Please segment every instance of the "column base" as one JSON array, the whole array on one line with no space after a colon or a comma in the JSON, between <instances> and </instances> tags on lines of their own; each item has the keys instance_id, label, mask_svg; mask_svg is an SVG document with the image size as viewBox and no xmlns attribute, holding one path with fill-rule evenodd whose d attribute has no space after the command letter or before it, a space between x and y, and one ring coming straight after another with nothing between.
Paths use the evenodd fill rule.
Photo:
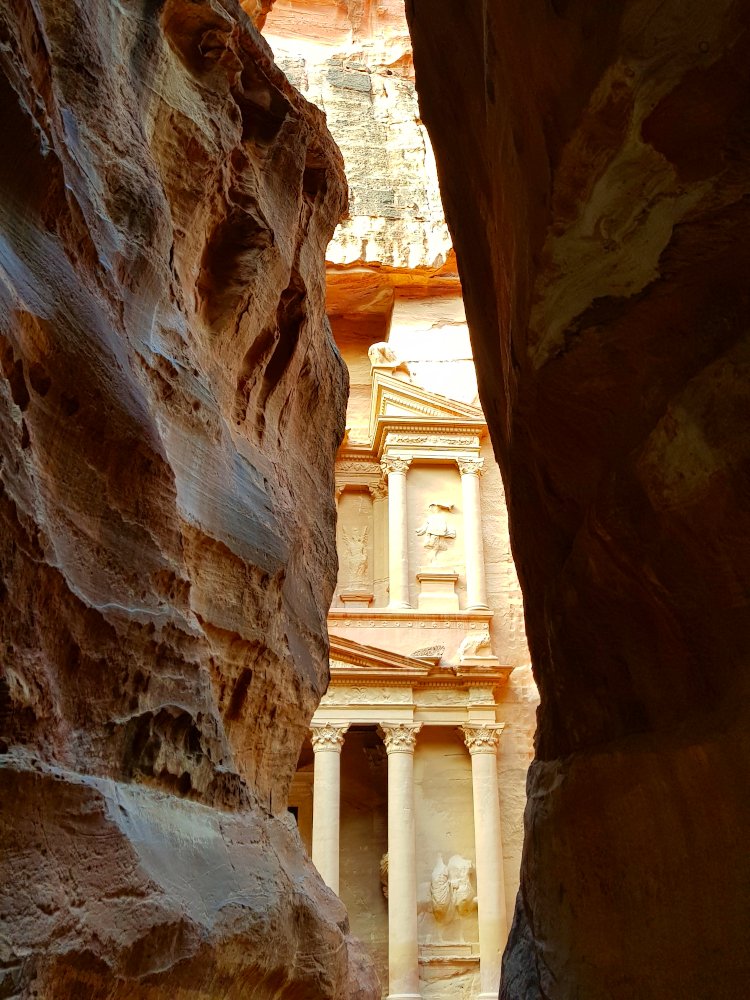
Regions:
<instances>
[{"instance_id":1,"label":"column base","mask_svg":"<svg viewBox=\"0 0 750 1000\"><path fill-rule=\"evenodd\" d=\"M483 992L478 994L476 1000L498 1000L498 990L493 992Z\"/></svg>"},{"instance_id":2,"label":"column base","mask_svg":"<svg viewBox=\"0 0 750 1000\"><path fill-rule=\"evenodd\" d=\"M421 994L413 993L406 994L400 993L402 994L388 994L386 1000L421 1000ZM497 998L493 996L492 1000L497 1000ZM486 994L482 996L490 996L490 994Z\"/></svg>"},{"instance_id":3,"label":"column base","mask_svg":"<svg viewBox=\"0 0 750 1000\"><path fill-rule=\"evenodd\" d=\"M387 610L413 610L411 605L405 602L390 602L387 606ZM412 995L402 994L395 995L394 993L393 997L399 997L403 996L405 997Z\"/></svg>"}]
</instances>

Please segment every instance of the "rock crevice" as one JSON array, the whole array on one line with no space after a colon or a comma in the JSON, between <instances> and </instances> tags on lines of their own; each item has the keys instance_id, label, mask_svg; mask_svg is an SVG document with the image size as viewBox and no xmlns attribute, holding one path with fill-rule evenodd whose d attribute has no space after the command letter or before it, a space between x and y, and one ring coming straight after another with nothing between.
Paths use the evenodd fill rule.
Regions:
<instances>
[{"instance_id":1,"label":"rock crevice","mask_svg":"<svg viewBox=\"0 0 750 1000\"><path fill-rule=\"evenodd\" d=\"M456 248L483 402L506 483L515 560L524 592L527 631L541 697L535 761L530 773L525 848L516 923L505 958L503 997L593 1000L735 997L748 977L750 956L741 928L747 924L750 874L740 832L748 828L747 737L750 548L748 390L747 200L750 190L747 3L659 3L641 0L615 5L486 2L470 5L407 3L421 110L434 144L446 214Z\"/></svg>"}]
</instances>

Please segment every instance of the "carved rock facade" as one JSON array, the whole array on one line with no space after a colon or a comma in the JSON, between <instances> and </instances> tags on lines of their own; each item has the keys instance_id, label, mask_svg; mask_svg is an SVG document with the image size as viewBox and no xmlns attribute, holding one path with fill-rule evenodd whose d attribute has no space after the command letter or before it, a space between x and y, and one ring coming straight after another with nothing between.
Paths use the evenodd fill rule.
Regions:
<instances>
[{"instance_id":1,"label":"carved rock facade","mask_svg":"<svg viewBox=\"0 0 750 1000\"><path fill-rule=\"evenodd\" d=\"M525 597L526 625L541 696L536 760L530 774L522 884L500 992L506 1000L573 1000L721 1000L745 993L750 967L745 930L750 919L750 861L743 832L750 826L747 666L750 639L748 478L750 471L747 278L750 248L749 4L634 0L619 4L489 0L476 4L408 2L421 108L435 148L446 212L456 246L485 412L508 490L514 552Z\"/></svg>"},{"instance_id":2,"label":"carved rock facade","mask_svg":"<svg viewBox=\"0 0 750 1000\"><path fill-rule=\"evenodd\" d=\"M333 457L343 432L347 375L331 343L325 315L324 250L346 203L342 163L319 112L303 100L274 65L269 50L235 0L167 0L161 3L90 4L84 0L2 0L0 14L4 131L0 165L0 326L0 731L1 995L175 997L178 993L371 999L379 993L370 968L347 936L345 910L314 873L286 811L286 796L305 729L327 682L326 613L335 580Z\"/></svg>"}]
</instances>

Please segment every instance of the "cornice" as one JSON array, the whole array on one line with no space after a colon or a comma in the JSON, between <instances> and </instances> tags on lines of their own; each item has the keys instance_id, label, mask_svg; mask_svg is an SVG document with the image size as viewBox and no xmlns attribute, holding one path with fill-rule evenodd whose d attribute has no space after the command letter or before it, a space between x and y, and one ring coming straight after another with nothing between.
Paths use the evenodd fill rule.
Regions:
<instances>
[{"instance_id":1,"label":"cornice","mask_svg":"<svg viewBox=\"0 0 750 1000\"><path fill-rule=\"evenodd\" d=\"M465 610L442 612L435 612L421 611L417 609L406 609L390 610L386 608L358 609L354 610L339 608L331 608L328 613L328 622L336 622L348 620L371 620L380 622L385 621L422 621L426 622L457 621L483 623L489 623L495 614L492 610Z\"/></svg>"}]
</instances>

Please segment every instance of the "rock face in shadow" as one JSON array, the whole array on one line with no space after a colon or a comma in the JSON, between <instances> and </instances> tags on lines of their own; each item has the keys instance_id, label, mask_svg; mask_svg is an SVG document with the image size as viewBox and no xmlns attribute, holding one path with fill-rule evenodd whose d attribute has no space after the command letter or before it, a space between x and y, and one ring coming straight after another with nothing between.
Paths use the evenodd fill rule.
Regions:
<instances>
[{"instance_id":1,"label":"rock face in shadow","mask_svg":"<svg viewBox=\"0 0 750 1000\"><path fill-rule=\"evenodd\" d=\"M620 4L493 0L471 4L407 2L422 112L432 137L473 335L481 394L507 487L515 558L524 592L527 630L541 695L536 760L530 773L522 883L500 993L507 1000L718 1000L745 994L750 970L746 930L750 916L748 684L750 680L750 294L750 47L748 3L636 0Z\"/></svg>"},{"instance_id":2,"label":"rock face in shadow","mask_svg":"<svg viewBox=\"0 0 750 1000\"><path fill-rule=\"evenodd\" d=\"M0 11L3 141L0 153L0 781L0 995L66 998L212 996L371 998L381 995L373 973L348 935L346 913L307 862L285 800L308 721L327 683L326 613L336 577L332 460L343 432L347 379L325 319L324 249L347 203L341 159L320 114L289 85L236 0L143 0L92 4L85 0L2 0Z\"/></svg>"}]
</instances>

